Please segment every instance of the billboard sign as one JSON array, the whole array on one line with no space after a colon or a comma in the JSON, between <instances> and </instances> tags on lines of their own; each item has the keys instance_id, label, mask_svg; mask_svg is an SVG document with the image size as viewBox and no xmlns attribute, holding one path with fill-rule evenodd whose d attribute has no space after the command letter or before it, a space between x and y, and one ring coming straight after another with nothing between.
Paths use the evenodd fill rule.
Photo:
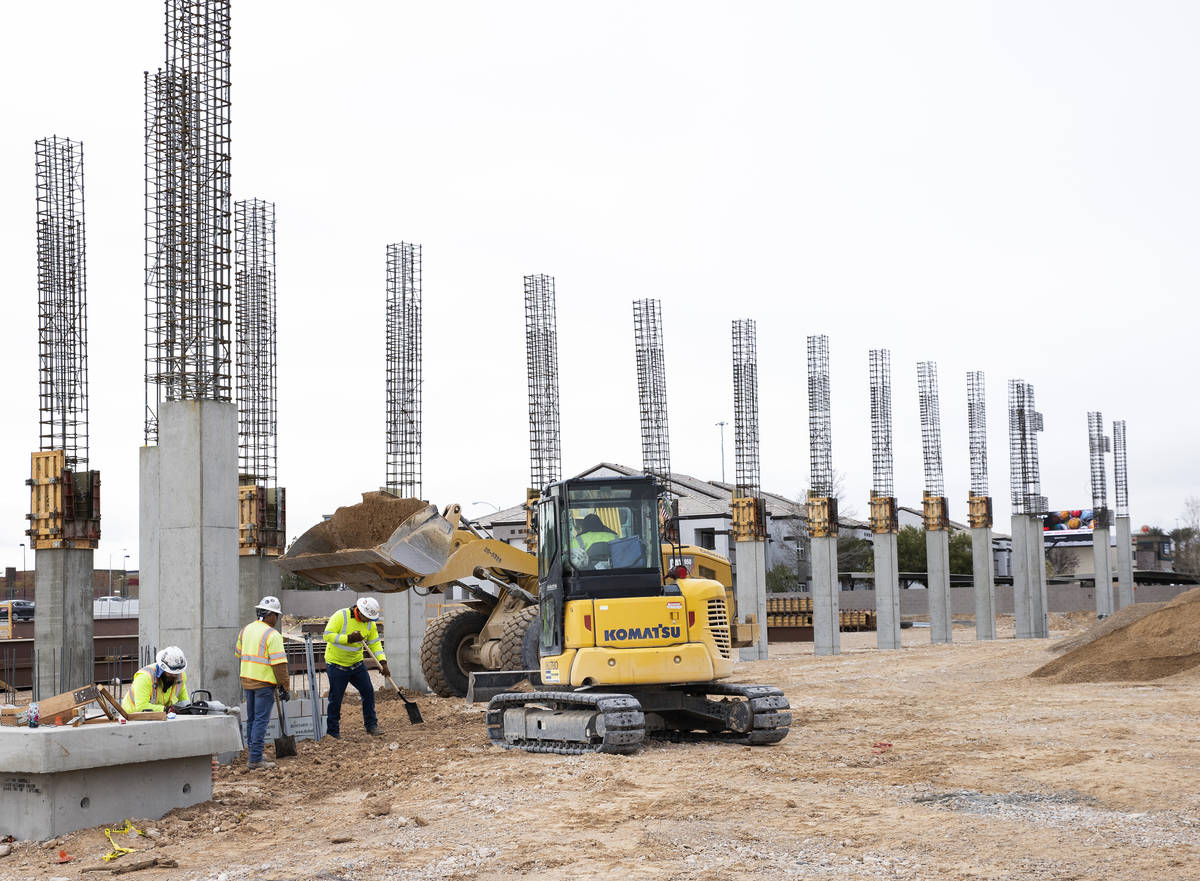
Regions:
<instances>
[{"instance_id":1,"label":"billboard sign","mask_svg":"<svg viewBox=\"0 0 1200 881\"><path fill-rule=\"evenodd\" d=\"M1067 509L1048 512L1043 519L1043 530L1047 533L1052 533L1056 536L1081 535L1091 535L1095 526L1093 509Z\"/></svg>"}]
</instances>

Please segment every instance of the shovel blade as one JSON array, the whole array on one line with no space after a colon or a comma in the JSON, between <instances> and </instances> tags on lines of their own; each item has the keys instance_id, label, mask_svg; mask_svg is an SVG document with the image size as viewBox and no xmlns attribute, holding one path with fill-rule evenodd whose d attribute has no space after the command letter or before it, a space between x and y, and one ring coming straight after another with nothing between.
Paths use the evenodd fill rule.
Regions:
<instances>
[{"instance_id":1,"label":"shovel blade","mask_svg":"<svg viewBox=\"0 0 1200 881\"><path fill-rule=\"evenodd\" d=\"M297 753L296 741L294 736L282 736L274 739L274 745L276 758L296 757Z\"/></svg>"},{"instance_id":2,"label":"shovel blade","mask_svg":"<svg viewBox=\"0 0 1200 881\"><path fill-rule=\"evenodd\" d=\"M416 702L406 699L401 694L401 699L403 700L410 724L418 724L424 722L419 706Z\"/></svg>"}]
</instances>

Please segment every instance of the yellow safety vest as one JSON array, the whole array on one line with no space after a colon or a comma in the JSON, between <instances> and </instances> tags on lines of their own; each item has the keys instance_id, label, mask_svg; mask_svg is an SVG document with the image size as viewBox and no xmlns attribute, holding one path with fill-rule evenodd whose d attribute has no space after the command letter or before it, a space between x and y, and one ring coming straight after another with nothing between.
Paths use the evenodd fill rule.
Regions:
<instances>
[{"instance_id":1,"label":"yellow safety vest","mask_svg":"<svg viewBox=\"0 0 1200 881\"><path fill-rule=\"evenodd\" d=\"M349 634L356 631L363 634L364 643L370 647L379 661L386 661L381 637L375 622L369 621L363 623L355 619L350 608L344 608L334 613L328 621L324 634L324 638L327 644L325 655L326 662L348 667L359 663L364 659L363 643L349 643L348 638Z\"/></svg>"},{"instance_id":2,"label":"yellow safety vest","mask_svg":"<svg viewBox=\"0 0 1200 881\"><path fill-rule=\"evenodd\" d=\"M169 706L189 698L186 684L186 672L180 673L175 683L164 690L157 676L157 664L150 664L138 670L135 674L129 691L122 700L122 708L127 712L161 711Z\"/></svg>"},{"instance_id":3,"label":"yellow safety vest","mask_svg":"<svg viewBox=\"0 0 1200 881\"><path fill-rule=\"evenodd\" d=\"M283 639L278 631L261 620L257 620L245 626L239 635L235 649L240 661L240 677L246 678L272 685L278 684L272 665L287 662Z\"/></svg>"}]
</instances>

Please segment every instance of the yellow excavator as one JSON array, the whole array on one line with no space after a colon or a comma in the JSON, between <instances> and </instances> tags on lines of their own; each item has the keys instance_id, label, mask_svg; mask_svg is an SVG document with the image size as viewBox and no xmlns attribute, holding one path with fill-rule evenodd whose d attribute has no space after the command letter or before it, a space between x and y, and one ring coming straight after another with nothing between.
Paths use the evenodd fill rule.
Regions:
<instances>
[{"instance_id":1,"label":"yellow excavator","mask_svg":"<svg viewBox=\"0 0 1200 881\"><path fill-rule=\"evenodd\" d=\"M535 691L501 693L490 700L485 721L490 742L502 747L554 753L631 753L649 736L721 740L753 745L775 744L786 737L791 723L790 703L777 687L721 682L733 673L730 599L725 585L711 578L698 577L678 560L663 562L663 501L653 477L576 478L549 486L538 503L538 643L541 685Z\"/></svg>"},{"instance_id":2,"label":"yellow excavator","mask_svg":"<svg viewBox=\"0 0 1200 881\"><path fill-rule=\"evenodd\" d=\"M364 493L360 503L338 509L331 519L320 522L301 535L278 560L280 568L320 585L344 584L359 590L391 593L410 589L439 593L457 584L471 599L442 613L428 624L420 649L421 669L432 691L442 697L465 697L472 673L539 669L538 560L533 554L495 539L462 516L460 505L452 504L441 510L417 499L402 499L383 492ZM734 620L731 572L727 559L701 548L665 546L660 555L664 578L669 567L682 564L723 585L730 620ZM733 645L751 644L752 625L734 625ZM493 590L480 588L487 581Z\"/></svg>"}]
</instances>

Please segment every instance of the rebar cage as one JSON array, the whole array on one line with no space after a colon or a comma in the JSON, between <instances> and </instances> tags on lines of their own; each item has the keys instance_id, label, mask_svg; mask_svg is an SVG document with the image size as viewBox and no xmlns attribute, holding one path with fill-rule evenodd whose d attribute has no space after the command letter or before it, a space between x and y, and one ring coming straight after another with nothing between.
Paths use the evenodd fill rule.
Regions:
<instances>
[{"instance_id":1,"label":"rebar cage","mask_svg":"<svg viewBox=\"0 0 1200 881\"><path fill-rule=\"evenodd\" d=\"M635 347L640 413L643 471L659 479L664 485L669 484L671 468L661 301L657 299L642 299L633 301Z\"/></svg>"},{"instance_id":2,"label":"rebar cage","mask_svg":"<svg viewBox=\"0 0 1200 881\"><path fill-rule=\"evenodd\" d=\"M538 274L524 276L526 351L529 415L531 487L540 490L561 479L561 445L557 345L555 280L553 276Z\"/></svg>"},{"instance_id":3,"label":"rebar cage","mask_svg":"<svg viewBox=\"0 0 1200 881\"><path fill-rule=\"evenodd\" d=\"M1115 513L1117 517L1127 517L1129 513L1126 436L1126 421L1117 419L1113 424L1114 479Z\"/></svg>"},{"instance_id":4,"label":"rebar cage","mask_svg":"<svg viewBox=\"0 0 1200 881\"><path fill-rule=\"evenodd\" d=\"M828 336L822 335L812 335L807 337L807 361L810 449L810 498L827 499L833 497L833 479L831 433L831 410Z\"/></svg>"},{"instance_id":5,"label":"rebar cage","mask_svg":"<svg viewBox=\"0 0 1200 881\"><path fill-rule=\"evenodd\" d=\"M760 495L759 432L757 386L756 326L752 319L739 319L732 322L732 337L735 445L735 498L756 498Z\"/></svg>"},{"instance_id":6,"label":"rebar cage","mask_svg":"<svg viewBox=\"0 0 1200 881\"><path fill-rule=\"evenodd\" d=\"M970 495L976 497L988 497L989 490L987 458L985 377L983 371L968 371L967 379L969 454L971 474Z\"/></svg>"},{"instance_id":7,"label":"rebar cage","mask_svg":"<svg viewBox=\"0 0 1200 881\"><path fill-rule=\"evenodd\" d=\"M145 210L146 236L145 281L146 313L145 344L146 376L145 437L148 444L157 442L159 404L164 400L196 399L226 401L232 399L231 344L230 53L230 0L166 0L165 66L154 73L145 73Z\"/></svg>"},{"instance_id":8,"label":"rebar cage","mask_svg":"<svg viewBox=\"0 0 1200 881\"><path fill-rule=\"evenodd\" d=\"M1036 410L1034 386L1018 378L1008 382L1009 439L1010 445L1010 491L1013 514L1030 515L1044 514L1048 509L1047 500L1041 494L1037 439L1036 434L1044 429L1042 415Z\"/></svg>"},{"instance_id":9,"label":"rebar cage","mask_svg":"<svg viewBox=\"0 0 1200 881\"><path fill-rule=\"evenodd\" d=\"M871 349L869 354L870 404L872 450L872 497L884 499L894 498L892 416L890 351L886 349Z\"/></svg>"},{"instance_id":10,"label":"rebar cage","mask_svg":"<svg viewBox=\"0 0 1200 881\"><path fill-rule=\"evenodd\" d=\"M401 497L422 498L422 245L402 242L387 246L386 372L386 488Z\"/></svg>"},{"instance_id":11,"label":"rebar cage","mask_svg":"<svg viewBox=\"0 0 1200 881\"><path fill-rule=\"evenodd\" d=\"M1089 411L1087 415L1089 456L1093 514L1096 528L1102 528L1109 525L1105 453L1111 452L1111 442L1103 433L1103 417L1101 411Z\"/></svg>"},{"instance_id":12,"label":"rebar cage","mask_svg":"<svg viewBox=\"0 0 1200 881\"><path fill-rule=\"evenodd\" d=\"M923 361L917 363L918 375L918 385L926 495L943 498L944 492L942 453L940 431L940 411L936 363L931 361Z\"/></svg>"}]
</instances>

